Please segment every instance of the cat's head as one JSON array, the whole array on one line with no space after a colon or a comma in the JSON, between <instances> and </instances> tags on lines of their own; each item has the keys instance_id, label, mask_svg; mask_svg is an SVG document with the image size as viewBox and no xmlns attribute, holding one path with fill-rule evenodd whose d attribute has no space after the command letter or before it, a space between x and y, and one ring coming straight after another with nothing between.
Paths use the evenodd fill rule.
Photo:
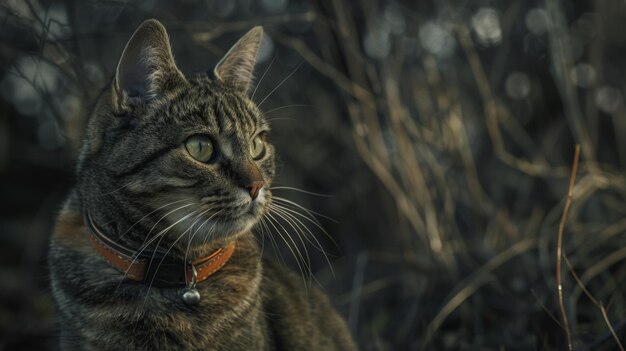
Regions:
<instances>
[{"instance_id":1,"label":"cat's head","mask_svg":"<svg viewBox=\"0 0 626 351\"><path fill-rule=\"evenodd\" d=\"M258 108L248 96L253 69L263 33L262 27L254 27L238 41L214 68L212 77L204 75L193 79L186 78L175 65L166 31L157 20L147 20L136 30L123 52L109 90L102 95L90 119L78 167L78 190L84 207L117 232L127 231L141 241L160 235L167 240L180 238L185 243L193 237L192 244L229 237L248 231L265 212L271 199L269 187L274 174L274 149L268 140L269 127Z\"/></svg>"}]
</instances>

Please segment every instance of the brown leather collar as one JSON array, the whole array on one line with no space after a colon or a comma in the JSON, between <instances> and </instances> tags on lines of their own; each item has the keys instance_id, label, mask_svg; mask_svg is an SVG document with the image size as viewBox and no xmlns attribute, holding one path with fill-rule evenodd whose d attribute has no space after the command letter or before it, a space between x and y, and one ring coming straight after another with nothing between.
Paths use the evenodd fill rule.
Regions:
<instances>
[{"instance_id":1,"label":"brown leather collar","mask_svg":"<svg viewBox=\"0 0 626 351\"><path fill-rule=\"evenodd\" d=\"M142 252L138 257L135 251L117 243L102 232L96 225L87 211L84 216L90 239L96 251L111 265L124 274L128 279L139 282L143 282L155 286L169 287L190 285L190 282L197 283L205 280L224 266L233 254L236 246L234 242L227 246L218 249L209 255L192 262L185 262L174 259L165 252L158 251Z\"/></svg>"}]
</instances>

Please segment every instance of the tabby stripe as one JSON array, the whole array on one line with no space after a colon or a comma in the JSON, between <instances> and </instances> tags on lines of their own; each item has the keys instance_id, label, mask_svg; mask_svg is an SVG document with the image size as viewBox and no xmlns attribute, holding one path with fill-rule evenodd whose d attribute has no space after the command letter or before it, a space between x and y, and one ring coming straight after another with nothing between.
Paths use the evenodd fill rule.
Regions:
<instances>
[{"instance_id":1,"label":"tabby stripe","mask_svg":"<svg viewBox=\"0 0 626 351\"><path fill-rule=\"evenodd\" d=\"M244 134L249 134L249 131L252 130L248 122L250 121L249 114L245 105L242 100L237 99L237 100L232 101L233 106L236 106L237 110L241 112L239 114L241 118L242 116L242 128L244 132Z\"/></svg>"},{"instance_id":2,"label":"tabby stripe","mask_svg":"<svg viewBox=\"0 0 626 351\"><path fill-rule=\"evenodd\" d=\"M164 192L170 190L193 188L197 187L203 180L198 180L192 184L188 185L166 184L168 183L161 184L154 186L149 187L145 189L141 189L133 192L134 195L141 195L148 194L153 195L159 192Z\"/></svg>"},{"instance_id":3,"label":"tabby stripe","mask_svg":"<svg viewBox=\"0 0 626 351\"><path fill-rule=\"evenodd\" d=\"M143 168L147 165L158 159L172 150L178 146L169 146L158 150L150 154L145 158L133 165L129 168L120 172L114 173L116 178L123 177L136 173L139 169Z\"/></svg>"},{"instance_id":4,"label":"tabby stripe","mask_svg":"<svg viewBox=\"0 0 626 351\"><path fill-rule=\"evenodd\" d=\"M223 134L225 130L225 122L224 117L225 119L225 114L223 110L221 108L221 104L218 100L213 106L213 112L215 115L215 119L217 123L218 131L219 134Z\"/></svg>"},{"instance_id":5,"label":"tabby stripe","mask_svg":"<svg viewBox=\"0 0 626 351\"><path fill-rule=\"evenodd\" d=\"M250 132L254 130L256 125L251 117L251 116L255 114L251 113L251 111L248 111L248 106L243 100L239 100L234 102L238 104L238 108L242 111L245 111L242 115L244 119L245 125L247 128L247 132Z\"/></svg>"},{"instance_id":6,"label":"tabby stripe","mask_svg":"<svg viewBox=\"0 0 626 351\"><path fill-rule=\"evenodd\" d=\"M227 113L229 120L231 124L234 128L232 129L239 130L240 128L239 120L234 117L239 115L236 110L232 109L230 104L229 101L223 101L222 107Z\"/></svg>"}]
</instances>

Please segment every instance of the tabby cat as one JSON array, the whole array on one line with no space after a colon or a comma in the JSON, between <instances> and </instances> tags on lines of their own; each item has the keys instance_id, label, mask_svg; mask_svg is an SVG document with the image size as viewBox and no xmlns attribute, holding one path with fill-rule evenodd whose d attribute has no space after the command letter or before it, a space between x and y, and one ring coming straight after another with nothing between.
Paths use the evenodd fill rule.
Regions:
<instances>
[{"instance_id":1,"label":"tabby cat","mask_svg":"<svg viewBox=\"0 0 626 351\"><path fill-rule=\"evenodd\" d=\"M352 350L356 347L345 324L323 293L313 287L305 289L299 276L263 258L251 229L267 212L273 197L269 189L274 173L274 149L268 138L269 127L261 112L247 95L263 31L261 27L253 28L235 44L210 74L191 79L186 78L175 65L166 31L157 20L149 20L140 25L125 47L110 87L101 94L89 119L77 167L77 183L59 214L51 241L49 257L52 290L58 307L62 350Z\"/></svg>"}]
</instances>

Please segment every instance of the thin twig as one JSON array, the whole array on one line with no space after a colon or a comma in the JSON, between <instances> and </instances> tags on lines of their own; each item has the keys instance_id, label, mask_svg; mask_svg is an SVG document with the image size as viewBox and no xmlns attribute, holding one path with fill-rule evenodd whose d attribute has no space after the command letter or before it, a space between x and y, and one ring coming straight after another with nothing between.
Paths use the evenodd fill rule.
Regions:
<instances>
[{"instance_id":1,"label":"thin twig","mask_svg":"<svg viewBox=\"0 0 626 351\"><path fill-rule=\"evenodd\" d=\"M600 311L603 317L603 319L621 351L624 351L624 348L611 323L609 319L604 306L603 303L594 298L588 290L585 285L578 276L569 261L565 255L564 257L565 261L569 268L572 275L575 279L577 283L585 294L591 301Z\"/></svg>"},{"instance_id":2,"label":"thin twig","mask_svg":"<svg viewBox=\"0 0 626 351\"><path fill-rule=\"evenodd\" d=\"M569 74L573 66L573 59L570 54L572 51L569 45L566 20L564 16L564 11L560 0L546 0L546 9L549 19L549 28L548 35L550 47L551 67L563 105L565 115L568 121L568 125L577 141L582 144L586 160L591 161L595 160L594 151L596 147L592 142L587 131L586 127L583 123L583 115L581 111L577 94Z\"/></svg>"},{"instance_id":3,"label":"thin twig","mask_svg":"<svg viewBox=\"0 0 626 351\"><path fill-rule=\"evenodd\" d=\"M569 350L573 350L571 334L569 328L569 324L564 305L561 271L562 251L563 235L568 211L571 204L571 200L580 158L580 145L577 144L575 148L575 152L571 175L570 176L569 185L564 207L560 221L558 233L556 253L556 278L558 299L563 326L567 339Z\"/></svg>"},{"instance_id":4,"label":"thin twig","mask_svg":"<svg viewBox=\"0 0 626 351\"><path fill-rule=\"evenodd\" d=\"M546 314L560 327L563 328L562 324L561 323L558 319L539 298L534 289L530 289L531 294L532 294L536 301L541 307Z\"/></svg>"},{"instance_id":5,"label":"thin twig","mask_svg":"<svg viewBox=\"0 0 626 351\"><path fill-rule=\"evenodd\" d=\"M499 127L498 108L502 106L493 94L484 67L476 50L469 29L464 25L460 24L455 27L458 39L466 55L470 70L474 77L475 82L482 100L485 117L486 129L492 143L495 154L500 160L509 166L527 174L533 176L544 176L556 177L560 176L558 171L542 163L532 162L515 156L507 150L504 137Z\"/></svg>"},{"instance_id":6,"label":"thin twig","mask_svg":"<svg viewBox=\"0 0 626 351\"><path fill-rule=\"evenodd\" d=\"M261 24L265 26L289 23L296 23L300 22L309 23L314 21L316 17L316 12L311 11L300 13L288 13L269 17L255 18L251 20L245 20L210 23L204 20L192 22L188 21L168 21L167 25L172 27L185 29L190 32L195 40L205 42L212 41L226 33L244 31L255 25Z\"/></svg>"},{"instance_id":7,"label":"thin twig","mask_svg":"<svg viewBox=\"0 0 626 351\"><path fill-rule=\"evenodd\" d=\"M454 290L456 294L452 296L428 325L422 349L425 349L431 342L435 333L441 326L447 317L453 312L465 301L490 280L492 272L503 264L536 246L537 242L537 238L528 238L514 244L514 245L497 255L484 265L475 271L467 278L460 282Z\"/></svg>"},{"instance_id":8,"label":"thin twig","mask_svg":"<svg viewBox=\"0 0 626 351\"><path fill-rule=\"evenodd\" d=\"M317 71L333 80L335 84L359 101L366 107L375 109L375 98L369 91L347 77L334 67L324 61L309 48L303 41L296 38L280 34L276 32L272 36L274 40L294 50Z\"/></svg>"}]
</instances>

